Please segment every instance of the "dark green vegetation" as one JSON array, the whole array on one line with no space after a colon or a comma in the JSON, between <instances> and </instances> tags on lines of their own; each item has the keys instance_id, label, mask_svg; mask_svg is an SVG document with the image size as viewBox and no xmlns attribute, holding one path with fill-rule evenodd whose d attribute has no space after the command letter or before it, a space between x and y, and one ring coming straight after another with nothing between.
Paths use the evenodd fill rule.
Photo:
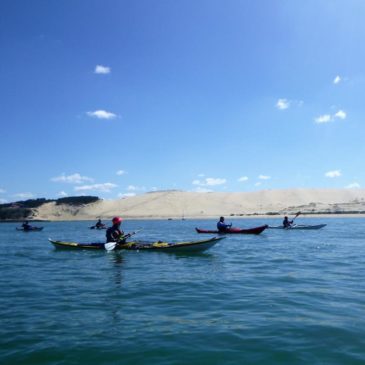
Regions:
<instances>
[{"instance_id":1,"label":"dark green vegetation","mask_svg":"<svg viewBox=\"0 0 365 365\"><path fill-rule=\"evenodd\" d=\"M46 203L54 202L58 205L64 204L68 205L77 206L89 204L96 202L100 199L95 196L76 196L74 197L68 197L57 199L44 199L46 198L32 199L4 204L0 204L0 220L18 220L31 219L34 215L34 209L38 208L42 205Z\"/></svg>"}]
</instances>

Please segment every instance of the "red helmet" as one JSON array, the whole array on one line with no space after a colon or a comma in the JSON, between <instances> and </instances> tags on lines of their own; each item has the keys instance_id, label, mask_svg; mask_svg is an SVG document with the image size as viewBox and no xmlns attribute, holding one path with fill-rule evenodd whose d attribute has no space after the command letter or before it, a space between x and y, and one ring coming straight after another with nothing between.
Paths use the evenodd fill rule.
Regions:
<instances>
[{"instance_id":1,"label":"red helmet","mask_svg":"<svg viewBox=\"0 0 365 365\"><path fill-rule=\"evenodd\" d=\"M115 217L112 219L112 223L115 225L116 224L120 224L122 222L122 218L120 217Z\"/></svg>"}]
</instances>

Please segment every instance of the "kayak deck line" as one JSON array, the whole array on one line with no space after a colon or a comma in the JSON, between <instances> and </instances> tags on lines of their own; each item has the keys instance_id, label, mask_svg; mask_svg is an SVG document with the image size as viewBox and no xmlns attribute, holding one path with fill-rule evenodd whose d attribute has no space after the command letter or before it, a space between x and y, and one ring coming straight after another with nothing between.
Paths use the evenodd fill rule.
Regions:
<instances>
[{"instance_id":1,"label":"kayak deck line","mask_svg":"<svg viewBox=\"0 0 365 365\"><path fill-rule=\"evenodd\" d=\"M268 226L269 229L273 229L292 230L318 230L328 225L326 224L320 224L318 225L294 225L289 227L285 227L281 225L279 226Z\"/></svg>"},{"instance_id":2,"label":"kayak deck line","mask_svg":"<svg viewBox=\"0 0 365 365\"><path fill-rule=\"evenodd\" d=\"M235 228L229 228L227 231L221 232L217 230L206 230L198 228L195 228L195 229L197 233L216 234L224 235L225 234L253 234L257 235L261 233L270 226L266 225L262 225L264 226L260 226L252 228L245 229Z\"/></svg>"},{"instance_id":3,"label":"kayak deck line","mask_svg":"<svg viewBox=\"0 0 365 365\"><path fill-rule=\"evenodd\" d=\"M225 237L214 237L209 239L197 241L187 241L172 243L160 241L151 242L137 241L132 241L122 245L117 245L116 248L118 250L136 250L171 251L181 250L186 251L203 251L211 247L224 238ZM61 241L52 240L50 237L49 241L57 248L90 249L94 249L105 250L105 242L84 243Z\"/></svg>"}]
</instances>

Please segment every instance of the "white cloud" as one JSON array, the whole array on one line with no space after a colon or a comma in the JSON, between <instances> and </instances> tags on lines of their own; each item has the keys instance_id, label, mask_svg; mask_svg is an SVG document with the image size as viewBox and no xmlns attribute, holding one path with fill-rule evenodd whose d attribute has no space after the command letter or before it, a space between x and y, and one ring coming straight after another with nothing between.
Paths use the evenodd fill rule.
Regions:
<instances>
[{"instance_id":1,"label":"white cloud","mask_svg":"<svg viewBox=\"0 0 365 365\"><path fill-rule=\"evenodd\" d=\"M316 118L315 117L315 122L318 123L327 123L331 121L332 120L331 115L327 114L325 114L320 116Z\"/></svg>"},{"instance_id":2,"label":"white cloud","mask_svg":"<svg viewBox=\"0 0 365 365\"><path fill-rule=\"evenodd\" d=\"M331 178L340 177L342 174L340 170L331 170L333 171L329 171L325 173L325 176L329 178Z\"/></svg>"},{"instance_id":3,"label":"white cloud","mask_svg":"<svg viewBox=\"0 0 365 365\"><path fill-rule=\"evenodd\" d=\"M334 118L345 119L346 119L347 115L345 111L341 110L340 110L334 114Z\"/></svg>"},{"instance_id":4,"label":"white cloud","mask_svg":"<svg viewBox=\"0 0 365 365\"><path fill-rule=\"evenodd\" d=\"M58 196L63 197L67 197L68 195L66 192L62 191L61 190L58 194Z\"/></svg>"},{"instance_id":5,"label":"white cloud","mask_svg":"<svg viewBox=\"0 0 365 365\"><path fill-rule=\"evenodd\" d=\"M14 194L14 198L15 197L22 199L30 199L34 197L34 195L32 193L28 192L23 192L25 193L20 193Z\"/></svg>"},{"instance_id":6,"label":"white cloud","mask_svg":"<svg viewBox=\"0 0 365 365\"><path fill-rule=\"evenodd\" d=\"M116 173L116 175L121 176L127 173L125 172L127 171L122 170L118 170Z\"/></svg>"},{"instance_id":7,"label":"white cloud","mask_svg":"<svg viewBox=\"0 0 365 365\"><path fill-rule=\"evenodd\" d=\"M271 176L264 175L260 175L257 177L261 180L267 180L271 179Z\"/></svg>"},{"instance_id":8,"label":"white cloud","mask_svg":"<svg viewBox=\"0 0 365 365\"><path fill-rule=\"evenodd\" d=\"M334 121L336 118L344 120L347 116L346 112L342 110L338 110L336 113L331 116L330 114L326 114L318 116L315 120L316 123L326 123Z\"/></svg>"},{"instance_id":9,"label":"white cloud","mask_svg":"<svg viewBox=\"0 0 365 365\"><path fill-rule=\"evenodd\" d=\"M74 189L76 191L90 191L88 190L103 192L110 192L112 189L117 187L117 185L112 183L104 183L100 184L96 184L79 186L75 186Z\"/></svg>"},{"instance_id":10,"label":"white cloud","mask_svg":"<svg viewBox=\"0 0 365 365\"><path fill-rule=\"evenodd\" d=\"M290 104L290 101L284 98L280 99L279 98L276 104L276 108L280 110L284 110L289 108Z\"/></svg>"},{"instance_id":11,"label":"white cloud","mask_svg":"<svg viewBox=\"0 0 365 365\"><path fill-rule=\"evenodd\" d=\"M199 177L205 177L205 174L201 173L201 174L196 175Z\"/></svg>"},{"instance_id":12,"label":"white cloud","mask_svg":"<svg viewBox=\"0 0 365 365\"><path fill-rule=\"evenodd\" d=\"M95 68L94 73L99 74L109 74L111 72L111 68L106 66L101 65L97 65Z\"/></svg>"},{"instance_id":13,"label":"white cloud","mask_svg":"<svg viewBox=\"0 0 365 365\"><path fill-rule=\"evenodd\" d=\"M344 188L351 189L360 188L360 184L356 182L352 183L351 183Z\"/></svg>"},{"instance_id":14,"label":"white cloud","mask_svg":"<svg viewBox=\"0 0 365 365\"><path fill-rule=\"evenodd\" d=\"M256 181L255 186L261 186L263 184L261 182L257 182Z\"/></svg>"},{"instance_id":15,"label":"white cloud","mask_svg":"<svg viewBox=\"0 0 365 365\"><path fill-rule=\"evenodd\" d=\"M205 186L211 186L222 185L226 183L227 181L226 179L222 178L206 178L203 180L195 180L191 183L194 185Z\"/></svg>"},{"instance_id":16,"label":"white cloud","mask_svg":"<svg viewBox=\"0 0 365 365\"><path fill-rule=\"evenodd\" d=\"M68 183L73 184L80 184L86 182L92 182L95 181L91 178L86 176L82 176L78 173L75 173L67 176L64 173L60 175L61 176L51 178L51 181L56 182Z\"/></svg>"},{"instance_id":17,"label":"white cloud","mask_svg":"<svg viewBox=\"0 0 365 365\"><path fill-rule=\"evenodd\" d=\"M340 76L338 75L334 78L333 83L336 84L340 83L341 79L342 80Z\"/></svg>"},{"instance_id":18,"label":"white cloud","mask_svg":"<svg viewBox=\"0 0 365 365\"><path fill-rule=\"evenodd\" d=\"M239 178L238 181L240 182L244 182L248 180L248 177L247 176L243 176Z\"/></svg>"},{"instance_id":19,"label":"white cloud","mask_svg":"<svg viewBox=\"0 0 365 365\"><path fill-rule=\"evenodd\" d=\"M202 193L206 193L213 192L211 191L213 190L202 187L198 186L200 187L198 187L193 190L195 192Z\"/></svg>"},{"instance_id":20,"label":"white cloud","mask_svg":"<svg viewBox=\"0 0 365 365\"><path fill-rule=\"evenodd\" d=\"M0 204L4 204L9 202L5 199L0 199Z\"/></svg>"},{"instance_id":21,"label":"white cloud","mask_svg":"<svg viewBox=\"0 0 365 365\"><path fill-rule=\"evenodd\" d=\"M132 197L136 196L136 193L131 192L129 193L119 193L118 196L120 198L125 198Z\"/></svg>"},{"instance_id":22,"label":"white cloud","mask_svg":"<svg viewBox=\"0 0 365 365\"><path fill-rule=\"evenodd\" d=\"M90 111L86 113L88 116L93 117L99 119L113 119L117 117L117 115L111 112L110 112L103 110L98 110L94 111Z\"/></svg>"},{"instance_id":23,"label":"white cloud","mask_svg":"<svg viewBox=\"0 0 365 365\"><path fill-rule=\"evenodd\" d=\"M0 193L6 193L6 190L5 190L1 188L0 189Z\"/></svg>"}]
</instances>

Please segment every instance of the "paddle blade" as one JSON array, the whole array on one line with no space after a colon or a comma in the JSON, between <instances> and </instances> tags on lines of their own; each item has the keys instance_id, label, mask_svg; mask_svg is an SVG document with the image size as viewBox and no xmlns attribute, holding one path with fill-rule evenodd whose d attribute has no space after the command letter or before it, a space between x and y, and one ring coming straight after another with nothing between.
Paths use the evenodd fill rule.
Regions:
<instances>
[{"instance_id":1,"label":"paddle blade","mask_svg":"<svg viewBox=\"0 0 365 365\"><path fill-rule=\"evenodd\" d=\"M117 244L117 242L109 242L104 245L105 250L110 251L114 250Z\"/></svg>"}]
</instances>

